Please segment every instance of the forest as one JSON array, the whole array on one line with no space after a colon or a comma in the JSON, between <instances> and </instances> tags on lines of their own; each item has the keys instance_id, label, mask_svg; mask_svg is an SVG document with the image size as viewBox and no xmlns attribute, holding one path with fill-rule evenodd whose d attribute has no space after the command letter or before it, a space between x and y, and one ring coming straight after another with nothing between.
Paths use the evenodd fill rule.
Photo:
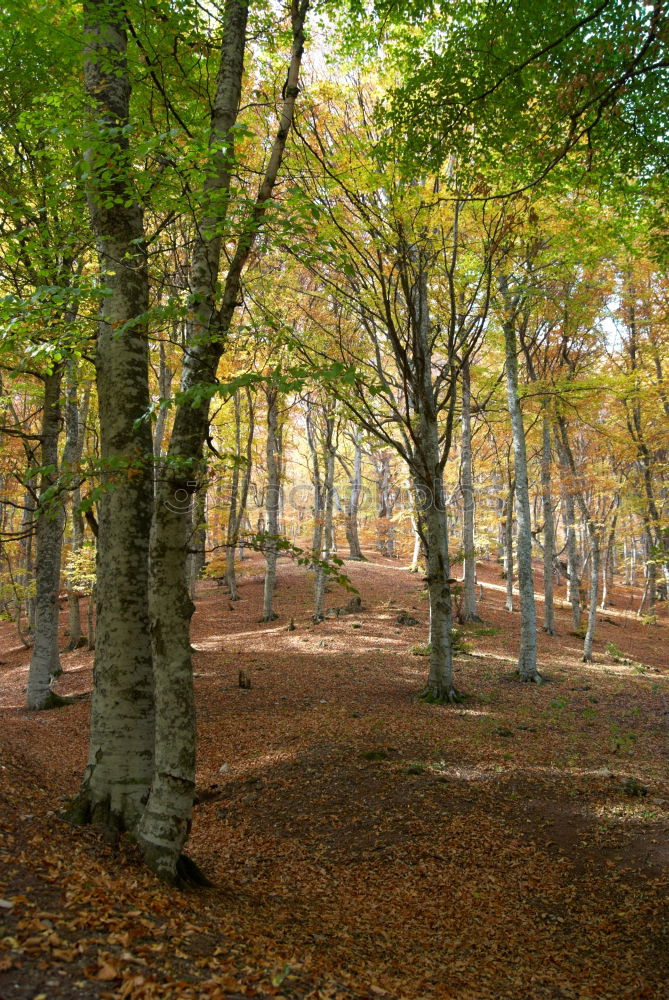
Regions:
<instances>
[{"instance_id":1,"label":"forest","mask_svg":"<svg viewBox=\"0 0 669 1000\"><path fill-rule=\"evenodd\" d=\"M8 0L0 15L0 1000L644 1000L666 1000L669 977L669 687L669 7L666 0L321 0Z\"/></svg>"}]
</instances>

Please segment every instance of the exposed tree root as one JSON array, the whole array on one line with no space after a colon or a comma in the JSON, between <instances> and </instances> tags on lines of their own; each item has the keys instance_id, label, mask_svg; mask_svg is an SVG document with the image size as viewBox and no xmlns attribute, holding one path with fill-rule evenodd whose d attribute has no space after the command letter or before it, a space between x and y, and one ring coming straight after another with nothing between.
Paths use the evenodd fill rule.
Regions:
<instances>
[{"instance_id":1,"label":"exposed tree root","mask_svg":"<svg viewBox=\"0 0 669 1000\"><path fill-rule=\"evenodd\" d=\"M63 697L51 691L42 705L36 710L44 711L73 704L75 699L71 697Z\"/></svg>"},{"instance_id":2,"label":"exposed tree root","mask_svg":"<svg viewBox=\"0 0 669 1000\"><path fill-rule=\"evenodd\" d=\"M519 679L522 683L534 683L539 685L546 682L546 678L541 674L537 671L527 675L523 675L518 670L517 675Z\"/></svg>"},{"instance_id":3,"label":"exposed tree root","mask_svg":"<svg viewBox=\"0 0 669 1000\"><path fill-rule=\"evenodd\" d=\"M468 696L452 687L445 688L434 686L429 684L418 694L419 700L429 704L461 704Z\"/></svg>"}]
</instances>

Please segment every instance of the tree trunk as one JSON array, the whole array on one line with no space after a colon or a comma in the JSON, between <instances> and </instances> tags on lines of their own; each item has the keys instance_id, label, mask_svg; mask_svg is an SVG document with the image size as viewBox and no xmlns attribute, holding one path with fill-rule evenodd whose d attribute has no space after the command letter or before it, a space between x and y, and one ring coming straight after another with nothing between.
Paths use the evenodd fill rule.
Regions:
<instances>
[{"instance_id":1,"label":"tree trunk","mask_svg":"<svg viewBox=\"0 0 669 1000\"><path fill-rule=\"evenodd\" d=\"M555 635L553 570L555 557L555 531L551 490L551 446L550 423L548 415L544 411L542 419L542 431L543 435L542 444L541 479L543 515L544 524L543 529L544 602L544 619L543 630L550 635Z\"/></svg>"},{"instance_id":2,"label":"tree trunk","mask_svg":"<svg viewBox=\"0 0 669 1000\"><path fill-rule=\"evenodd\" d=\"M472 456L471 403L470 370L469 362L467 358L462 365L462 412L461 416L462 434L460 478L463 501L463 600L461 618L463 623L482 621L477 613L476 590L476 556L474 534L474 502Z\"/></svg>"},{"instance_id":3,"label":"tree trunk","mask_svg":"<svg viewBox=\"0 0 669 1000\"><path fill-rule=\"evenodd\" d=\"M599 535L595 525L591 534L591 553L589 607L587 627L584 642L583 654L582 658L583 662L593 662L593 648L596 620L600 563L600 546Z\"/></svg>"},{"instance_id":4,"label":"tree trunk","mask_svg":"<svg viewBox=\"0 0 669 1000\"><path fill-rule=\"evenodd\" d=\"M313 519L312 534L312 554L317 558L321 550L323 526L323 492L317 443L312 402L308 400L307 407L306 422L307 438L311 459L311 474L313 486L313 498L312 515Z\"/></svg>"},{"instance_id":5,"label":"tree trunk","mask_svg":"<svg viewBox=\"0 0 669 1000\"><path fill-rule=\"evenodd\" d=\"M424 525L427 562L427 580L430 610L430 664L427 682L422 694L427 701L452 702L459 700L453 681L452 648L451 642L452 610L450 583L450 563L448 545L448 525L443 486L443 458L440 445L439 417L432 380L431 334L426 266L422 254L417 263L417 280L413 291L414 361L417 373L415 385L415 407L418 419L418 430L412 472L418 496L423 498L422 508L419 512L419 524Z\"/></svg>"},{"instance_id":6,"label":"tree trunk","mask_svg":"<svg viewBox=\"0 0 669 1000\"><path fill-rule=\"evenodd\" d=\"M520 602L521 630L518 670L522 681L540 682L541 678L536 665L537 648L536 641L536 615L532 566L532 546L530 505L525 437L522 414L519 402L516 333L514 323L507 320L504 324L507 396L512 432L516 488L517 552L518 581Z\"/></svg>"},{"instance_id":7,"label":"tree trunk","mask_svg":"<svg viewBox=\"0 0 669 1000\"><path fill-rule=\"evenodd\" d=\"M246 391L248 406L248 425L246 443L245 468L241 478L241 489L240 484L239 467L237 462L233 469L229 514L226 535L226 570L225 579L231 601L239 601L235 567L235 555L242 525L245 515L252 468L252 449L254 433L254 418L253 403L248 387ZM241 403L237 392L234 397L236 457L241 462ZM243 547L240 552L240 558L243 558Z\"/></svg>"},{"instance_id":8,"label":"tree trunk","mask_svg":"<svg viewBox=\"0 0 669 1000\"><path fill-rule=\"evenodd\" d=\"M333 538L334 479L336 451L334 444L334 437L335 417L330 413L326 411L325 420L324 449L324 460L325 470L323 482L323 506L321 547L318 555L321 560L328 561L332 552ZM314 621L321 621L325 618L324 598L327 581L327 575L323 567L317 565L316 570L314 596Z\"/></svg>"},{"instance_id":9,"label":"tree trunk","mask_svg":"<svg viewBox=\"0 0 669 1000\"><path fill-rule=\"evenodd\" d=\"M105 489L99 503L97 578L97 630L89 760L80 792L69 813L75 821L99 823L111 833L135 828L144 807L153 772L153 687L148 608L148 547L152 500L152 445L150 428L145 416L149 408L147 312L149 303L142 207L135 199L132 179L127 175L130 84L127 69L126 9L120 0L87 0L84 4L86 52L85 85L93 111L91 122L92 143L85 155L90 213L100 261L100 286L106 289L98 328L96 362L101 454Z\"/></svg>"},{"instance_id":10,"label":"tree trunk","mask_svg":"<svg viewBox=\"0 0 669 1000\"><path fill-rule=\"evenodd\" d=\"M513 612L514 608L513 595L514 569L513 546L513 517L515 490L515 477L509 477L507 497L504 503L504 568L506 584L505 609L508 612Z\"/></svg>"},{"instance_id":11,"label":"tree trunk","mask_svg":"<svg viewBox=\"0 0 669 1000\"><path fill-rule=\"evenodd\" d=\"M190 548L189 571L189 589L191 600L195 599L196 582L200 579L206 560L207 524L206 520L207 514L207 496L206 487L202 487L195 495L192 507L192 531Z\"/></svg>"},{"instance_id":12,"label":"tree trunk","mask_svg":"<svg viewBox=\"0 0 669 1000\"><path fill-rule=\"evenodd\" d=\"M349 547L349 559L362 561L364 557L360 545L358 530L358 513L362 488L362 462L361 433L358 429L355 435L354 444L355 448L353 468L353 472L350 482L350 492L346 525L346 536Z\"/></svg>"},{"instance_id":13,"label":"tree trunk","mask_svg":"<svg viewBox=\"0 0 669 1000\"><path fill-rule=\"evenodd\" d=\"M601 602L600 606L602 610L606 609L609 604L609 591L613 582L613 573L614 551L615 533L618 516L617 511L613 516L608 536L604 557L604 561L602 577L602 587Z\"/></svg>"},{"instance_id":14,"label":"tree trunk","mask_svg":"<svg viewBox=\"0 0 669 1000\"><path fill-rule=\"evenodd\" d=\"M562 492L562 500L564 511L564 521L566 537L567 557L567 573L568 589L567 594L572 610L572 619L573 627L576 631L580 626L581 619L580 584L580 571L577 548L576 533L576 516L573 489L571 482L564 483L566 477L571 478L571 471L562 446L559 435L556 429L556 441L561 471L563 479Z\"/></svg>"},{"instance_id":15,"label":"tree trunk","mask_svg":"<svg viewBox=\"0 0 669 1000\"><path fill-rule=\"evenodd\" d=\"M80 465L83 450L90 395L90 383L85 383L81 407L79 407L75 365L71 362L68 368L66 406L66 441L62 463L63 471L73 477L70 484L72 535L71 555L74 559L82 548L84 539L84 520L81 512ZM80 609L80 595L76 586L68 583L69 650L74 650L83 644Z\"/></svg>"},{"instance_id":16,"label":"tree trunk","mask_svg":"<svg viewBox=\"0 0 669 1000\"><path fill-rule=\"evenodd\" d=\"M262 622L271 622L279 616L274 612L273 602L276 579L277 551L280 479L279 474L278 394L277 389L268 389L267 394L267 437L266 450L267 480L266 503L267 537L265 543L266 572L265 572Z\"/></svg>"},{"instance_id":17,"label":"tree trunk","mask_svg":"<svg viewBox=\"0 0 669 1000\"><path fill-rule=\"evenodd\" d=\"M248 0L227 0L217 90L211 117L209 145L210 163L203 189L203 216L198 222L198 237L193 250L188 345L180 387L186 398L176 410L167 458L168 474L158 493L152 530L150 607L155 676L156 725L154 775L149 798L137 835L148 865L165 881L172 883L190 878L201 881L199 870L181 853L190 829L195 782L195 729L191 650L189 634L190 620L194 608L186 584L186 565L190 528L188 496L196 490L203 473L202 451L209 425L209 402L198 394L201 387L215 383L218 365L239 301L243 271L256 243L277 179L299 89L298 82L304 42L304 23L308 2L304 0L292 7L292 50L279 125L256 196L232 254L223 285L220 309L216 303L224 223L229 191L234 172L234 130L240 99L248 6Z\"/></svg>"},{"instance_id":18,"label":"tree trunk","mask_svg":"<svg viewBox=\"0 0 669 1000\"><path fill-rule=\"evenodd\" d=\"M36 625L28 678L27 697L27 708L42 710L63 702L50 689L52 678L61 673L58 645L59 608L58 603L62 539L65 520L65 508L60 497L52 495L58 479L58 445L61 423L60 395L63 371L58 365L53 372L44 377L44 400L41 433L40 460L44 470L41 475L36 528Z\"/></svg>"}]
</instances>

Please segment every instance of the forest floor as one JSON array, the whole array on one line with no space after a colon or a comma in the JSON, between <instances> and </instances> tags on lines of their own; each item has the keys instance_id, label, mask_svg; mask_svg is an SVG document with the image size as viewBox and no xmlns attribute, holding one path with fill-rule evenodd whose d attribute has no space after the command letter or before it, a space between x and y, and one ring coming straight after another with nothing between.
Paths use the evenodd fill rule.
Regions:
<instances>
[{"instance_id":1,"label":"forest floor","mask_svg":"<svg viewBox=\"0 0 669 1000\"><path fill-rule=\"evenodd\" d=\"M54 712L30 713L23 708L29 655L8 623L0 626L0 999L168 1000L426 998L469 1000L607 1000L669 997L669 774L669 624L643 625L627 610L640 592L618 586L611 609L599 614L594 664L585 664L566 609L557 611L559 636L539 635L540 667L549 683L522 686L514 675L520 616L503 611L504 585L497 565L482 564L484 625L467 629L472 653L456 660L456 682L469 697L458 707L430 705L417 700L428 662L409 648L427 639L427 608L420 578L370 553L371 562L345 565L363 600L361 612L311 624L311 583L305 571L281 560L276 623L260 624L262 566L249 562L236 605L212 581L201 584L194 627L199 736L198 796L189 851L216 886L186 893L165 890L141 868L132 846L108 847L94 831L70 828L58 816L62 801L76 791L86 762L89 697ZM91 692L91 653L81 650L63 655L64 675L56 686L63 695ZM421 621L412 627L396 623L402 609ZM252 679L250 691L238 687L240 668ZM346 605L348 594L331 592L331 605Z\"/></svg>"}]
</instances>

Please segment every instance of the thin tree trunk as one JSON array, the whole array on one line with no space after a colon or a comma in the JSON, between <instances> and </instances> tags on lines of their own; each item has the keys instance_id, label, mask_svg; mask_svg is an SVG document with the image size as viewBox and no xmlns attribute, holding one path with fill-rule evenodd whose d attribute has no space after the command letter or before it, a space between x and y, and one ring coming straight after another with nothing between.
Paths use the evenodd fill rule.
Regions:
<instances>
[{"instance_id":1,"label":"thin tree trunk","mask_svg":"<svg viewBox=\"0 0 669 1000\"><path fill-rule=\"evenodd\" d=\"M207 493L206 488L202 488L196 493L192 507L192 530L189 565L189 589L191 600L195 599L196 584L200 577L204 568L206 559L207 525L206 521L207 513Z\"/></svg>"},{"instance_id":2,"label":"thin tree trunk","mask_svg":"<svg viewBox=\"0 0 669 1000\"><path fill-rule=\"evenodd\" d=\"M598 530L595 528L591 535L592 546L591 551L590 580L589 607L587 625L582 658L583 662L593 662L593 646L595 631L598 595L598 588L600 564L600 546Z\"/></svg>"},{"instance_id":3,"label":"thin tree trunk","mask_svg":"<svg viewBox=\"0 0 669 1000\"><path fill-rule=\"evenodd\" d=\"M427 553L427 581L430 609L430 667L423 696L427 701L453 702L459 699L453 681L452 647L451 643L452 615L448 525L443 486L443 462L441 453L439 419L432 381L432 368L431 335L426 267L422 255L418 262L418 271L413 300L415 344L415 363L419 376L416 382L415 406L418 412L418 439L412 472L419 490L418 495L426 498L425 509L419 512L425 528L425 542Z\"/></svg>"},{"instance_id":4,"label":"thin tree trunk","mask_svg":"<svg viewBox=\"0 0 669 1000\"><path fill-rule=\"evenodd\" d=\"M355 448L353 468L353 472L350 483L350 493L346 525L346 536L349 547L349 558L353 560L363 560L364 558L360 545L358 529L358 512L362 488L362 462L361 433L358 429L355 434L354 444Z\"/></svg>"},{"instance_id":5,"label":"thin tree trunk","mask_svg":"<svg viewBox=\"0 0 669 1000\"><path fill-rule=\"evenodd\" d=\"M509 477L507 496L504 505L505 518L504 523L504 568L506 584L505 608L506 612L513 612L514 608L513 593L514 571L513 537L513 517L515 490L515 477Z\"/></svg>"},{"instance_id":6,"label":"thin tree trunk","mask_svg":"<svg viewBox=\"0 0 669 1000\"><path fill-rule=\"evenodd\" d=\"M609 604L609 591L612 585L613 579L613 564L615 533L618 516L617 511L613 516L608 536L604 557L604 563L602 577L602 587L601 602L600 606L602 610L606 609Z\"/></svg>"},{"instance_id":7,"label":"thin tree trunk","mask_svg":"<svg viewBox=\"0 0 669 1000\"><path fill-rule=\"evenodd\" d=\"M474 536L474 502L472 456L471 403L470 368L469 359L464 359L462 366L462 413L461 417L462 433L460 479L463 501L463 560L464 564L463 583L463 601L461 619L463 623L481 621L477 611L476 592L476 556Z\"/></svg>"},{"instance_id":8,"label":"thin tree trunk","mask_svg":"<svg viewBox=\"0 0 669 1000\"><path fill-rule=\"evenodd\" d=\"M600 537L599 528L590 514L583 489L579 489L576 494L581 512L582 518L585 523L590 541L590 584L588 620L584 642L583 661L591 663L596 621L599 576L601 556ZM558 426L560 434L558 441L565 463L574 481L576 480L576 468L574 458L569 444L566 420L562 417L558 417Z\"/></svg>"},{"instance_id":9,"label":"thin tree trunk","mask_svg":"<svg viewBox=\"0 0 669 1000\"><path fill-rule=\"evenodd\" d=\"M555 558L555 532L551 491L551 444L550 423L548 415L545 411L542 418L542 431L543 435L542 444L541 479L543 515L543 555L544 577L544 619L543 630L550 635L555 635L553 570Z\"/></svg>"},{"instance_id":10,"label":"thin tree trunk","mask_svg":"<svg viewBox=\"0 0 669 1000\"><path fill-rule=\"evenodd\" d=\"M312 553L317 558L321 548L323 525L323 493L317 444L312 403L308 400L307 407L306 422L307 438L311 459L311 474L313 485L313 502L312 513L313 517L312 538Z\"/></svg>"},{"instance_id":11,"label":"thin tree trunk","mask_svg":"<svg viewBox=\"0 0 669 1000\"><path fill-rule=\"evenodd\" d=\"M334 415L326 412L325 419L324 451L323 508L321 545L319 557L322 561L327 561L332 553L333 541L334 478L336 451L334 445L334 430L335 420ZM317 565L315 578L314 601L314 621L321 621L325 618L324 598L327 580L327 574L322 566Z\"/></svg>"},{"instance_id":12,"label":"thin tree trunk","mask_svg":"<svg viewBox=\"0 0 669 1000\"><path fill-rule=\"evenodd\" d=\"M82 457L90 395L90 383L85 384L81 406L79 407L75 365L71 362L68 367L66 403L66 442L62 460L63 471L74 478L70 486L72 535L71 555L75 560L83 545L84 537L84 520L80 509L81 501L81 491L79 483L80 472L79 467ZM77 586L68 581L68 588L69 650L77 649L84 641L82 633L80 609L80 595Z\"/></svg>"},{"instance_id":13,"label":"thin tree trunk","mask_svg":"<svg viewBox=\"0 0 669 1000\"><path fill-rule=\"evenodd\" d=\"M248 425L246 443L245 468L241 478L241 489L239 477L239 465L235 464L233 471L230 505L226 536L226 570L225 579L231 601L239 601L235 567L235 556L242 523L245 515L252 468L252 449L254 433L254 413L251 395L247 387L248 416ZM241 461L241 402L237 392L234 399L236 456ZM243 548L240 552L240 558L243 558Z\"/></svg>"},{"instance_id":14,"label":"thin tree trunk","mask_svg":"<svg viewBox=\"0 0 669 1000\"><path fill-rule=\"evenodd\" d=\"M576 516L573 489L571 482L564 483L564 477L571 477L571 471L565 455L558 433L556 428L556 441L561 471L563 477L562 500L564 511L564 521L566 537L567 559L567 594L572 610L572 619L573 627L576 631L581 625L580 578L581 573L579 565L576 538Z\"/></svg>"},{"instance_id":15,"label":"thin tree trunk","mask_svg":"<svg viewBox=\"0 0 669 1000\"><path fill-rule=\"evenodd\" d=\"M267 441L266 448L267 482L266 500L267 536L265 547L266 570L265 572L262 621L271 622L279 616L274 612L273 601L276 582L277 548L280 480L279 473L278 390L270 388L267 392Z\"/></svg>"},{"instance_id":16,"label":"thin tree trunk","mask_svg":"<svg viewBox=\"0 0 669 1000\"><path fill-rule=\"evenodd\" d=\"M512 432L516 489L517 539L517 559L521 622L521 630L518 669L521 680L538 682L542 679L537 669L536 614L532 566L532 548L531 521L525 435L518 393L517 347L515 325L507 320L504 324L507 395Z\"/></svg>"}]
</instances>

